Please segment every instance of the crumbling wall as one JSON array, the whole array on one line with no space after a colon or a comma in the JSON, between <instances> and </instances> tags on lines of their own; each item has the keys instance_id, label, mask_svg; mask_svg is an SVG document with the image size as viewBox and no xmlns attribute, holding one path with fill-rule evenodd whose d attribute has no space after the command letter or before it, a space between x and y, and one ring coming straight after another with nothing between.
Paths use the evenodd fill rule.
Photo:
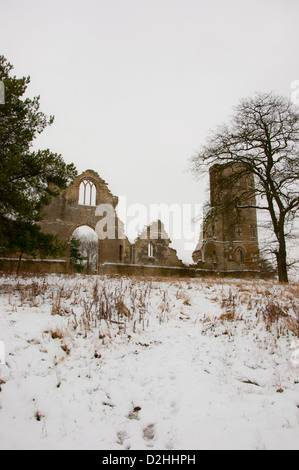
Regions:
<instances>
[{"instance_id":1,"label":"crumbling wall","mask_svg":"<svg viewBox=\"0 0 299 470\"><path fill-rule=\"evenodd\" d=\"M135 241L135 260L136 264L145 265L168 266L179 267L185 266L179 258L178 258L176 250L170 247L171 241L161 221L160 220L154 222L145 228Z\"/></svg>"},{"instance_id":2,"label":"crumbling wall","mask_svg":"<svg viewBox=\"0 0 299 470\"><path fill-rule=\"evenodd\" d=\"M128 239L119 238L118 230L120 222L115 211L119 199L113 195L109 189L107 184L94 170L88 170L77 177L72 184L57 197L52 200L49 206L44 209L44 219L41 223L41 228L43 232L57 235L59 239L69 244L73 234L76 229L82 226L88 226L94 230L99 235L98 246L98 263L100 264L106 261L115 262L121 262L126 261L126 254L128 251ZM106 222L101 225L101 235L97 232L100 232L97 228L102 221ZM65 258L69 264L69 253L67 253ZM110 216L104 211L105 207L108 209ZM84 187L86 184L88 187L84 195Z\"/></svg>"},{"instance_id":3,"label":"crumbling wall","mask_svg":"<svg viewBox=\"0 0 299 470\"><path fill-rule=\"evenodd\" d=\"M99 266L106 262L112 263L167 266L184 266L177 256L176 250L170 247L171 241L166 233L163 225L160 221L152 222L136 240L132 245L125 235L125 229L122 222L118 218L115 210L119 200L111 193L106 182L93 170L89 170L77 177L73 183L57 197L53 199L50 205L45 208L45 217L41 224L42 232L56 234L60 240L69 243L74 232L78 227L86 225L92 228L98 234L98 262ZM80 194L83 182L87 188L89 182L94 186L95 194L88 189L85 194ZM110 217L104 210L106 204L108 206ZM69 252L65 258L69 265Z\"/></svg>"}]
</instances>

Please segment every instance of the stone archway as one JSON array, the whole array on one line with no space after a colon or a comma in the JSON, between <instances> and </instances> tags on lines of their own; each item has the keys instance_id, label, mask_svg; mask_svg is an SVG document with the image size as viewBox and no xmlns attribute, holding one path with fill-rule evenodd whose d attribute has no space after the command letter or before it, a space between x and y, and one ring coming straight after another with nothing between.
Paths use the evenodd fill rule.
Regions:
<instances>
[{"instance_id":1,"label":"stone archway","mask_svg":"<svg viewBox=\"0 0 299 470\"><path fill-rule=\"evenodd\" d=\"M44 213L45 217L41 224L41 228L43 232L57 235L58 238L69 245L74 232L78 227L87 226L94 230L103 217L97 209L102 205L109 205L114 218L114 225L118 228L118 220L115 209L118 203L118 198L111 193L106 182L93 170L89 170L76 177L73 183L58 196L52 199L50 205L45 207ZM119 244L125 245L123 251L122 256L125 261L129 249L123 239L119 242L116 230L112 238L98 241L98 265L107 262L119 262ZM66 256L68 270L70 267L70 255L69 250ZM82 183L83 185L83 194L82 191Z\"/></svg>"},{"instance_id":2,"label":"stone archway","mask_svg":"<svg viewBox=\"0 0 299 470\"><path fill-rule=\"evenodd\" d=\"M76 239L79 243L79 252L83 259L81 260L82 272L89 274L94 274L98 273L99 244L99 241L95 231L91 227L86 225L83 225L74 229L71 236L71 240Z\"/></svg>"}]
</instances>

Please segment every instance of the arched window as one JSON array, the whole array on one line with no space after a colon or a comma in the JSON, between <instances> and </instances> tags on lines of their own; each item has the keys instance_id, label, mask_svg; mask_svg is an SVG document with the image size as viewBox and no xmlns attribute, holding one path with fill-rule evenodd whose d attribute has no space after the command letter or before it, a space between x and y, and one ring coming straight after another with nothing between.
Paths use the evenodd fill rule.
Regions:
<instances>
[{"instance_id":1,"label":"arched window","mask_svg":"<svg viewBox=\"0 0 299 470\"><path fill-rule=\"evenodd\" d=\"M95 184L91 181L87 179L86 179L81 182L79 189L79 204L89 206L96 206L96 188Z\"/></svg>"},{"instance_id":2,"label":"arched window","mask_svg":"<svg viewBox=\"0 0 299 470\"><path fill-rule=\"evenodd\" d=\"M149 243L148 246L148 257L152 257L150 258L154 257L154 248L152 243Z\"/></svg>"},{"instance_id":3,"label":"arched window","mask_svg":"<svg viewBox=\"0 0 299 470\"><path fill-rule=\"evenodd\" d=\"M238 248L236 252L236 261L240 263L244 263L245 258L244 251L242 248Z\"/></svg>"}]
</instances>

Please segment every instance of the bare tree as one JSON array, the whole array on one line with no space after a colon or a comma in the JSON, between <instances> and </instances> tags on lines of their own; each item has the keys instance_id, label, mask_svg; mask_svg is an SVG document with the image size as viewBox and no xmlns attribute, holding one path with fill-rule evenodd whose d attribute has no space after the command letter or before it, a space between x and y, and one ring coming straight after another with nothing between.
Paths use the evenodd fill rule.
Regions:
<instances>
[{"instance_id":1,"label":"bare tree","mask_svg":"<svg viewBox=\"0 0 299 470\"><path fill-rule=\"evenodd\" d=\"M90 227L86 226L81 226L76 229L73 234L73 239L78 242L78 250L79 263L83 271L88 274L93 273L97 273L98 265L98 238L95 232Z\"/></svg>"},{"instance_id":2,"label":"bare tree","mask_svg":"<svg viewBox=\"0 0 299 470\"><path fill-rule=\"evenodd\" d=\"M229 124L221 126L208 137L207 142L192 159L192 171L197 177L202 175L214 164L222 165L225 170L217 182L220 197L224 190L225 200L222 205L232 204L240 210L244 208L253 207L259 210L267 211L276 243L275 253L277 262L279 281L288 282L286 237L288 228L298 214L299 202L299 109L287 99L273 93L265 94L258 93L251 99L242 100L236 108ZM227 202L227 196L232 188L245 176L253 173L255 184L251 187L245 187L241 198L234 199L234 191L231 191L231 199Z\"/></svg>"},{"instance_id":3,"label":"bare tree","mask_svg":"<svg viewBox=\"0 0 299 470\"><path fill-rule=\"evenodd\" d=\"M80 250L83 257L85 261L85 270L87 274L97 272L98 245L98 241L90 232L80 236Z\"/></svg>"}]
</instances>

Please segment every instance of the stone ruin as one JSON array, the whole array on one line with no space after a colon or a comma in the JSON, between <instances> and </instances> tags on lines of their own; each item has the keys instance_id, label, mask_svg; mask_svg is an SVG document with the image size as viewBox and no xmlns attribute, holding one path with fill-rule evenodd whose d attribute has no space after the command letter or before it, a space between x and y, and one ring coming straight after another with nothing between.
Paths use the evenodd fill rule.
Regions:
<instances>
[{"instance_id":1,"label":"stone ruin","mask_svg":"<svg viewBox=\"0 0 299 470\"><path fill-rule=\"evenodd\" d=\"M70 243L75 231L80 227L87 226L97 233L97 264L96 273L121 274L157 274L197 276L210 275L254 276L259 273L259 255L256 210L252 208L244 209L240 214L230 210L205 222L201 238L193 254L193 266L185 266L171 246L171 242L161 220L152 223L142 231L132 244L126 236L123 223L119 220L116 210L119 199L111 193L106 182L94 170L87 170L79 176L44 208L44 218L40 225L43 232L55 235L69 246L64 258L57 260L22 260L22 271L67 273L71 272L70 255ZM214 182L217 168L213 167L210 172L211 209L219 196ZM253 176L249 175L241 181L240 187L254 184ZM17 259L6 259L5 270L13 270Z\"/></svg>"},{"instance_id":2,"label":"stone ruin","mask_svg":"<svg viewBox=\"0 0 299 470\"><path fill-rule=\"evenodd\" d=\"M125 235L123 224L117 215L116 210L118 198L111 193L106 182L93 170L88 170L76 178L72 184L57 197L45 208L45 216L40 226L43 232L57 235L60 240L65 242L69 245L75 230L83 226L87 226L94 230L98 236L98 272L101 272L101 267L109 265L128 265L170 267L184 267L183 263L179 259L175 250L170 247L171 242L160 220L153 223L144 229L132 244ZM69 252L64 259L66 272L70 270Z\"/></svg>"}]
</instances>

